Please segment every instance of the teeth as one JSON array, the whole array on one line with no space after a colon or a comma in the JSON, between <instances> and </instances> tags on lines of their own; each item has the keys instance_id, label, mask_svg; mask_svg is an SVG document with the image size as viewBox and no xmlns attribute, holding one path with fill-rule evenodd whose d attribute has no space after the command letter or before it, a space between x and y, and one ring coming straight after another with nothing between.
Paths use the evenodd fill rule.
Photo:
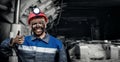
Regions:
<instances>
[{"instance_id":1,"label":"teeth","mask_svg":"<svg viewBox=\"0 0 120 62\"><path fill-rule=\"evenodd\" d=\"M37 29L36 31L41 31L41 29Z\"/></svg>"}]
</instances>

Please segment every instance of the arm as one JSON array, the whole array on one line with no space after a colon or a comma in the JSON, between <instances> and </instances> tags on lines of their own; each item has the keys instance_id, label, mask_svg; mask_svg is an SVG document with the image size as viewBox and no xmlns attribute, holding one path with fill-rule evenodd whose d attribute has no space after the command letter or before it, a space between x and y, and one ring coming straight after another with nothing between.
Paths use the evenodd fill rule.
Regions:
<instances>
[{"instance_id":1,"label":"arm","mask_svg":"<svg viewBox=\"0 0 120 62\"><path fill-rule=\"evenodd\" d=\"M67 57L66 52L64 48L64 46L62 46L62 47L59 51L59 62L67 62Z\"/></svg>"},{"instance_id":2,"label":"arm","mask_svg":"<svg viewBox=\"0 0 120 62\"><path fill-rule=\"evenodd\" d=\"M62 42L63 41L59 41L57 42L58 48L58 61L56 62L60 61L58 62L67 62L67 58L66 51Z\"/></svg>"},{"instance_id":3,"label":"arm","mask_svg":"<svg viewBox=\"0 0 120 62\"><path fill-rule=\"evenodd\" d=\"M0 53L1 53L5 56L11 56L13 52L12 53L12 48L17 46L17 44L22 44L24 41L24 36L20 36L19 34L20 32L18 30L18 33L15 38L11 38L10 40L10 38L3 41L0 46Z\"/></svg>"},{"instance_id":4,"label":"arm","mask_svg":"<svg viewBox=\"0 0 120 62\"><path fill-rule=\"evenodd\" d=\"M0 52L3 56L7 57L11 55L12 55L12 47L9 46L10 42L11 39L7 39L3 41L0 46Z\"/></svg>"}]
</instances>

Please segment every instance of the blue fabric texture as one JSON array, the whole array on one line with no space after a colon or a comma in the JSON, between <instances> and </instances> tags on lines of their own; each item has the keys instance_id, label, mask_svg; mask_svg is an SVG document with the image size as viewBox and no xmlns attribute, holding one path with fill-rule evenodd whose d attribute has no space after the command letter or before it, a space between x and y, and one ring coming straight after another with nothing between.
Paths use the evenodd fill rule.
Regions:
<instances>
[{"instance_id":1,"label":"blue fabric texture","mask_svg":"<svg viewBox=\"0 0 120 62\"><path fill-rule=\"evenodd\" d=\"M43 39L37 38L34 36L25 36L24 40L25 39L23 44L21 45L17 45L18 53L19 56L22 61L23 62L67 62L67 59L64 47L61 41L48 34ZM4 41L3 41L0 46L3 52L10 51L11 51L9 45L9 41L8 39Z\"/></svg>"}]
</instances>

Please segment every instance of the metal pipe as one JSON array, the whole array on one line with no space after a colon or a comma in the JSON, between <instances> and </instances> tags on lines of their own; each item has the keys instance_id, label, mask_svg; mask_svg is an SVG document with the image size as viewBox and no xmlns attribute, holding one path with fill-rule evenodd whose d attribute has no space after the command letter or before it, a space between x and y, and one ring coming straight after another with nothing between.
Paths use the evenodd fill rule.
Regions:
<instances>
[{"instance_id":1,"label":"metal pipe","mask_svg":"<svg viewBox=\"0 0 120 62\"><path fill-rule=\"evenodd\" d=\"M14 18L15 24L18 24L19 22L20 10L20 4L21 0L16 0L15 3L15 7L16 5L15 10L15 15L14 17L15 19Z\"/></svg>"}]
</instances>

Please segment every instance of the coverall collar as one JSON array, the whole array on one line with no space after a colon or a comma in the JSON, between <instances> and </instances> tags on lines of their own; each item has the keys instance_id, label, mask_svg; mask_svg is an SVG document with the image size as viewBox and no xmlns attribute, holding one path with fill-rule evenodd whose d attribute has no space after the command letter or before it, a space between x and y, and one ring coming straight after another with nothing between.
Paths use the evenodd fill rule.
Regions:
<instances>
[{"instance_id":1,"label":"coverall collar","mask_svg":"<svg viewBox=\"0 0 120 62\"><path fill-rule=\"evenodd\" d=\"M45 36L43 39L39 38L38 38L34 35L32 35L32 40L34 40L38 39L42 40L47 43L49 42L49 38L50 36L47 32Z\"/></svg>"}]
</instances>

